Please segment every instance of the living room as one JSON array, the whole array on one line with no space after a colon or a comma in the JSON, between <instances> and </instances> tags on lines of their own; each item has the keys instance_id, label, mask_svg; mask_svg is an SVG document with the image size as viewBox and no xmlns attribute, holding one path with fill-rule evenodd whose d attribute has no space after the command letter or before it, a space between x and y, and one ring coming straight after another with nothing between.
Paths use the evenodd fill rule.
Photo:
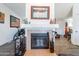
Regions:
<instances>
[{"instance_id":1,"label":"living room","mask_svg":"<svg viewBox=\"0 0 79 59\"><path fill-rule=\"evenodd\" d=\"M79 9L79 4L77 3L75 5L74 3L42 3L40 4L40 3L0 3L0 7L1 9L0 9L0 15L1 15L1 18L0 18L0 27L2 28L0 29L0 37L2 38L0 39L0 55L8 55L9 56L11 55L12 56L16 55L17 57L18 55L24 55L24 56L40 56L41 55L41 56L44 55L44 56L50 56L51 55L52 56L62 55L63 56L63 55L79 55L79 53L77 49L75 49L75 47L77 48L79 48L77 47L79 44L78 42L79 40L78 40L78 35L79 35L79 33L78 33L78 26L79 24L78 24L78 9ZM65 49L65 47L68 47L69 46L69 49L70 47L74 48L74 51L70 49L70 51L69 50L62 50ZM64 40L68 40L69 39L69 41L65 42L65 44L67 44L66 46L64 46L64 43L63 44ZM70 33L70 36L68 36L68 35L70 31L69 31L70 28L72 30L72 33ZM73 47L70 45L69 44L71 44L74 45L75 47ZM75 19L74 21L73 19ZM69 43L68 45L67 43ZM75 45L77 45L76 47ZM64 46L64 48L62 48ZM72 51L72 53L70 51ZM39 54L38 52L40 52ZM65 52L67 52L66 54ZM68 53L69 51L70 53ZM61 50L60 47L61 47ZM5 30L5 29L7 29ZM61 42L63 42L61 43ZM62 44L60 45L60 44ZM72 22L73 21L73 22ZM77 25L77 26L76 26ZM18 34L17 34L18 33ZM16 35L15 34L16 34ZM70 42L70 43L69 43ZM62 47L61 47L62 46ZM74 53L73 53L74 52Z\"/></svg>"}]
</instances>

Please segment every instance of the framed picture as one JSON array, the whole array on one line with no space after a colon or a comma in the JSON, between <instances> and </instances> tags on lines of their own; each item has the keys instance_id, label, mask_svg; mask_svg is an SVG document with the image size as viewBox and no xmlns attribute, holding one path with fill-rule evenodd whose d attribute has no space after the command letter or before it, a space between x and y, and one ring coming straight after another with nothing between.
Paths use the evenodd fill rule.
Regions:
<instances>
[{"instance_id":1,"label":"framed picture","mask_svg":"<svg viewBox=\"0 0 79 59\"><path fill-rule=\"evenodd\" d=\"M31 6L31 19L49 19L50 15L50 10L49 6Z\"/></svg>"},{"instance_id":2,"label":"framed picture","mask_svg":"<svg viewBox=\"0 0 79 59\"><path fill-rule=\"evenodd\" d=\"M0 23L4 23L5 18L5 14L1 12L0 13Z\"/></svg>"},{"instance_id":3,"label":"framed picture","mask_svg":"<svg viewBox=\"0 0 79 59\"><path fill-rule=\"evenodd\" d=\"M10 16L10 27L12 27L19 28L20 26L20 19L11 15Z\"/></svg>"}]
</instances>

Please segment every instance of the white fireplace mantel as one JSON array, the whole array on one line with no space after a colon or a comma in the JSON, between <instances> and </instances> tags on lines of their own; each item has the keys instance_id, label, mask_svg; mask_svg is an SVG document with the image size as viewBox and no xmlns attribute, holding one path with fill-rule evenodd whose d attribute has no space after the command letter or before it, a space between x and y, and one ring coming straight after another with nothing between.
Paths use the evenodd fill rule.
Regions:
<instances>
[{"instance_id":1,"label":"white fireplace mantel","mask_svg":"<svg viewBox=\"0 0 79 59\"><path fill-rule=\"evenodd\" d=\"M21 28L26 28L28 30L52 30L60 27L59 26L58 24L44 24L46 25L42 24L41 25L39 24L22 24Z\"/></svg>"}]
</instances>

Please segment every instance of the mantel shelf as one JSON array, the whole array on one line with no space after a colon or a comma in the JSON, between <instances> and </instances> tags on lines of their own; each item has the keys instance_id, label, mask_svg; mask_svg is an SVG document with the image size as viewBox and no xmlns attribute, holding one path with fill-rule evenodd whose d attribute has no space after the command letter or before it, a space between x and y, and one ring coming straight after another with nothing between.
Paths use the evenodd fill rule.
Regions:
<instances>
[{"instance_id":1,"label":"mantel shelf","mask_svg":"<svg viewBox=\"0 0 79 59\"><path fill-rule=\"evenodd\" d=\"M48 25L44 24L46 25L42 24L43 25L37 24L23 24L21 28L26 28L28 30L50 30L54 29L59 28L59 25L57 24L46 24Z\"/></svg>"}]
</instances>

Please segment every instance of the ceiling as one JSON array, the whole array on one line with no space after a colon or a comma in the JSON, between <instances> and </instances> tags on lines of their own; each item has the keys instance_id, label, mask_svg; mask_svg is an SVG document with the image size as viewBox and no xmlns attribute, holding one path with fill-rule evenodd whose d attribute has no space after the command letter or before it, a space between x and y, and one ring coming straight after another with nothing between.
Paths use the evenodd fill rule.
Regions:
<instances>
[{"instance_id":1,"label":"ceiling","mask_svg":"<svg viewBox=\"0 0 79 59\"><path fill-rule=\"evenodd\" d=\"M56 3L55 6L55 18L58 19L66 19L72 16L72 14L73 4L71 3Z\"/></svg>"},{"instance_id":2,"label":"ceiling","mask_svg":"<svg viewBox=\"0 0 79 59\"><path fill-rule=\"evenodd\" d=\"M25 18L26 14L25 15L26 11L26 4L24 3L4 3L5 6L9 8L9 9L13 11L19 16L23 19Z\"/></svg>"}]
</instances>

